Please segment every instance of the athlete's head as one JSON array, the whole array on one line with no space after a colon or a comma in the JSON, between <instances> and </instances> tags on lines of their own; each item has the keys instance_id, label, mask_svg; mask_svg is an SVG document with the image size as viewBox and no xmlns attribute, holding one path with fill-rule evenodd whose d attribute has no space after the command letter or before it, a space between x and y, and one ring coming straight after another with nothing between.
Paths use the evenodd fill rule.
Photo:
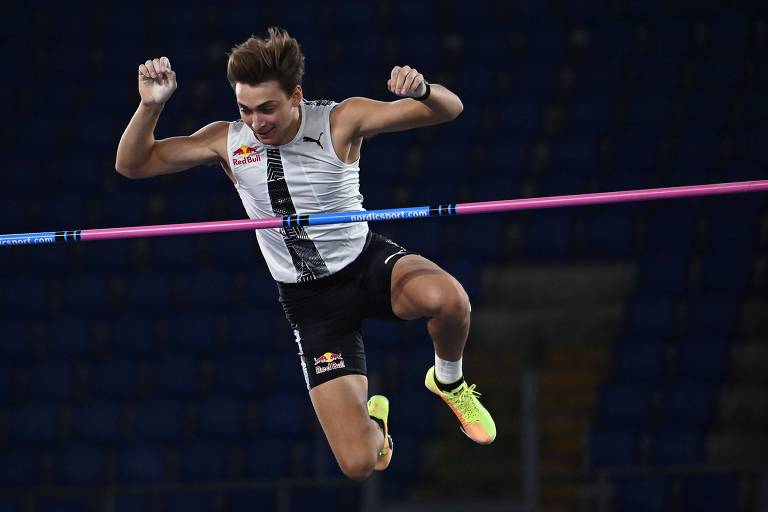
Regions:
<instances>
[{"instance_id":1,"label":"athlete's head","mask_svg":"<svg viewBox=\"0 0 768 512\"><path fill-rule=\"evenodd\" d=\"M298 119L298 108L303 96L301 85L304 72L304 58L297 40L291 37L285 30L270 26L266 40L255 36L232 48L228 58L227 77L234 90L242 118L254 131L259 140L267 144L281 144L289 142L291 128Z\"/></svg>"}]
</instances>

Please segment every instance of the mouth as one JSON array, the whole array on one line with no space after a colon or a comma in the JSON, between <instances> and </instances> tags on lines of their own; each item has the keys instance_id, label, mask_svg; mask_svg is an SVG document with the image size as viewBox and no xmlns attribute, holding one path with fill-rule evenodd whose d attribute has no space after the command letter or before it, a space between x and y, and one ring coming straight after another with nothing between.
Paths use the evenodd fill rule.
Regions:
<instances>
[{"instance_id":1,"label":"mouth","mask_svg":"<svg viewBox=\"0 0 768 512\"><path fill-rule=\"evenodd\" d=\"M274 126L269 129L265 131L257 131L256 133L258 136L263 137L271 133L275 128Z\"/></svg>"}]
</instances>

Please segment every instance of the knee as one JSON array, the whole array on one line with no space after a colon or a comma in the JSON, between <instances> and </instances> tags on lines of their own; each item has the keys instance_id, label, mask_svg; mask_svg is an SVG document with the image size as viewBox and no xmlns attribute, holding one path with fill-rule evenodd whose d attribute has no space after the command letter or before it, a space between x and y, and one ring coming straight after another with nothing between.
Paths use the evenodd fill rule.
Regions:
<instances>
[{"instance_id":1,"label":"knee","mask_svg":"<svg viewBox=\"0 0 768 512\"><path fill-rule=\"evenodd\" d=\"M431 318L439 317L438 318L468 321L471 310L471 305L467 294L458 282L449 282L440 286L425 290L425 301L427 316Z\"/></svg>"},{"instance_id":2,"label":"knee","mask_svg":"<svg viewBox=\"0 0 768 512\"><path fill-rule=\"evenodd\" d=\"M368 478L374 470L375 460L365 457L346 457L338 459L338 463L340 468L345 475L352 480L357 481L362 481Z\"/></svg>"}]
</instances>

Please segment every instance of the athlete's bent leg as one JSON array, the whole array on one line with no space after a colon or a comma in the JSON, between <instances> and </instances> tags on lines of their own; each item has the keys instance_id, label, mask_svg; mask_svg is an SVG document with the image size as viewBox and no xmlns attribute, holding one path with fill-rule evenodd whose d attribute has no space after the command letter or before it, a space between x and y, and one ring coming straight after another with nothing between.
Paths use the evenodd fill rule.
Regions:
<instances>
[{"instance_id":1,"label":"athlete's bent leg","mask_svg":"<svg viewBox=\"0 0 768 512\"><path fill-rule=\"evenodd\" d=\"M392 270L391 297L392 311L403 320L428 318L427 326L435 347L435 366L428 369L425 379L425 386L444 401L456 416L464 433L477 443L486 444L492 443L496 436L496 427L491 415L479 401L475 385L468 385L464 379L462 368L463 352L469 331L471 307L467 294L455 278L427 259L417 255L405 255L396 262Z\"/></svg>"},{"instance_id":2,"label":"athlete's bent leg","mask_svg":"<svg viewBox=\"0 0 768 512\"><path fill-rule=\"evenodd\" d=\"M314 409L339 466L345 475L356 481L364 480L373 472L384 440L382 430L376 422L370 418L367 403L368 384L367 377L363 375L345 375L313 387L309 393Z\"/></svg>"},{"instance_id":3,"label":"athlete's bent leg","mask_svg":"<svg viewBox=\"0 0 768 512\"><path fill-rule=\"evenodd\" d=\"M462 356L469 330L471 306L466 292L458 281L430 260L418 255L405 255L395 263L392 271L391 292L392 311L403 320L428 319L427 327L434 344L437 356L448 361L458 361Z\"/></svg>"}]
</instances>

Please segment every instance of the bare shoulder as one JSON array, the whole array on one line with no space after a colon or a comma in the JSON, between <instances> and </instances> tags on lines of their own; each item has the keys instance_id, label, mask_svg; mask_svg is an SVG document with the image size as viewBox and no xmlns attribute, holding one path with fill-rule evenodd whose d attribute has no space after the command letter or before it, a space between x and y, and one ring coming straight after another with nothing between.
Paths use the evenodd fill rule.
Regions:
<instances>
[{"instance_id":1,"label":"bare shoulder","mask_svg":"<svg viewBox=\"0 0 768 512\"><path fill-rule=\"evenodd\" d=\"M201 128L192 134L190 138L195 140L196 143L214 151L222 157L226 157L226 150L229 122L225 121L215 121Z\"/></svg>"}]
</instances>

